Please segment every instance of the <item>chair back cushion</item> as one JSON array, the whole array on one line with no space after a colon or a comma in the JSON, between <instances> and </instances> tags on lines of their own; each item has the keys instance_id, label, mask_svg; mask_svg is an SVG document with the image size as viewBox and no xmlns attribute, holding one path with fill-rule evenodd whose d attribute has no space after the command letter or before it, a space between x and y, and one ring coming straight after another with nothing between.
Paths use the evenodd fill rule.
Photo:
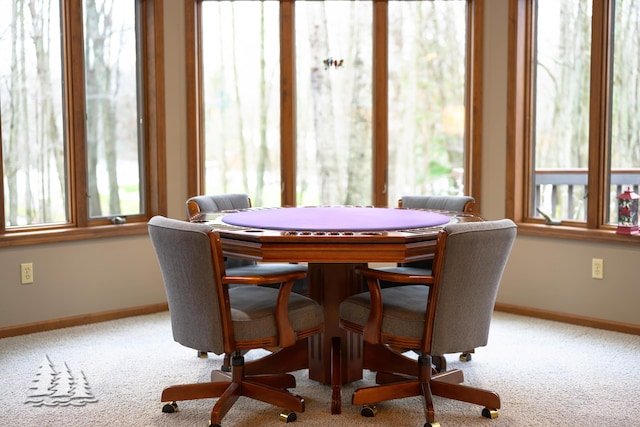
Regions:
<instances>
[{"instance_id":1,"label":"chair back cushion","mask_svg":"<svg viewBox=\"0 0 640 427\"><path fill-rule=\"evenodd\" d=\"M508 219L479 222L466 222L447 225L445 229L448 234L443 258L436 255L434 262L434 273L439 284L439 292L435 316L431 350L431 354L438 355L468 350L487 345L490 324L499 286L517 231L515 223Z\"/></svg>"},{"instance_id":2,"label":"chair back cushion","mask_svg":"<svg viewBox=\"0 0 640 427\"><path fill-rule=\"evenodd\" d=\"M234 193L232 194L206 195L195 196L188 199L186 205L188 218L194 216L189 207L190 202L195 202L199 208L199 212L206 213L213 213L228 210L243 209L247 209L251 207L250 199L247 194L241 193ZM256 262L235 258L228 258L225 264L227 269L250 265L254 265Z\"/></svg>"},{"instance_id":3,"label":"chair back cushion","mask_svg":"<svg viewBox=\"0 0 640 427\"><path fill-rule=\"evenodd\" d=\"M406 208L443 210L463 212L467 203L476 201L472 196L403 196L401 199L402 207Z\"/></svg>"},{"instance_id":4,"label":"chair back cushion","mask_svg":"<svg viewBox=\"0 0 640 427\"><path fill-rule=\"evenodd\" d=\"M150 219L148 226L149 234L158 259L163 279L169 307L173 336L176 342L193 349L221 354L224 350L220 307L210 241L208 233L212 229L207 224L192 223L157 216Z\"/></svg>"},{"instance_id":5,"label":"chair back cushion","mask_svg":"<svg viewBox=\"0 0 640 427\"><path fill-rule=\"evenodd\" d=\"M187 200L187 213L189 214L188 204L190 200L196 202L200 209L200 212L210 213L211 212L218 212L226 210L245 209L250 208L250 202L247 194L238 193L236 194L204 195L196 196L192 197Z\"/></svg>"}]
</instances>

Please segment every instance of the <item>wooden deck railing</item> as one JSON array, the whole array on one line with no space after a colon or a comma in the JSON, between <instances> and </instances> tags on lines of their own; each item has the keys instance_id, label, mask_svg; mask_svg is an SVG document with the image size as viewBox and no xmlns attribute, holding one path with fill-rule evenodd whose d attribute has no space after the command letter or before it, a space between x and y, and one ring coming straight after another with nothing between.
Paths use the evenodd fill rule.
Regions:
<instances>
[{"instance_id":1,"label":"wooden deck railing","mask_svg":"<svg viewBox=\"0 0 640 427\"><path fill-rule=\"evenodd\" d=\"M535 207L539 207L545 212L545 208L541 206L542 202L542 195L546 187L551 186L551 212L546 212L548 216L580 220L586 220L587 210L587 199L588 175L586 169L537 169L535 176ZM620 169L611 171L611 196L620 194L629 187L635 192L639 194L640 184L640 169ZM576 199L577 194L583 195L580 199ZM576 201L580 202L581 206L576 207ZM612 199L612 204L618 205L616 201Z\"/></svg>"}]
</instances>

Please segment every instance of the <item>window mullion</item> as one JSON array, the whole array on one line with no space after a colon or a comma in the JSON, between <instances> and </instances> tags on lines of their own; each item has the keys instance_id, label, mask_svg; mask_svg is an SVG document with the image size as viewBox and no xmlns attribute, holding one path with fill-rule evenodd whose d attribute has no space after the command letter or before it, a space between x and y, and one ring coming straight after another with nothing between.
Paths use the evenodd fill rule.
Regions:
<instances>
[{"instance_id":1,"label":"window mullion","mask_svg":"<svg viewBox=\"0 0 640 427\"><path fill-rule=\"evenodd\" d=\"M280 54L280 101L281 105L280 124L281 139L280 158L281 165L280 169L281 177L281 206L296 206L296 66L295 55L287 54ZM280 52L295 52L295 1L280 1Z\"/></svg>"},{"instance_id":2,"label":"window mullion","mask_svg":"<svg viewBox=\"0 0 640 427\"><path fill-rule=\"evenodd\" d=\"M85 127L86 117L85 109L84 58L83 15L82 0L76 0L68 2L63 2L64 35L65 65L65 100L67 107L66 128L66 146L68 163L69 189L69 222L79 227L86 227L88 223L87 203L86 160L86 131Z\"/></svg>"},{"instance_id":3,"label":"window mullion","mask_svg":"<svg viewBox=\"0 0 640 427\"><path fill-rule=\"evenodd\" d=\"M608 174L607 169L609 152L610 118L609 102L611 95L611 90L612 26L612 2L607 0L602 2L595 1L593 4L591 70L589 149L589 162L587 228L594 229L599 228L605 221L608 201L606 195L608 191Z\"/></svg>"},{"instance_id":4,"label":"window mullion","mask_svg":"<svg viewBox=\"0 0 640 427\"><path fill-rule=\"evenodd\" d=\"M388 2L374 2L373 15L373 38L373 127L372 131L373 145L372 165L373 171L373 205L378 206L387 206L388 201L388 93Z\"/></svg>"}]
</instances>

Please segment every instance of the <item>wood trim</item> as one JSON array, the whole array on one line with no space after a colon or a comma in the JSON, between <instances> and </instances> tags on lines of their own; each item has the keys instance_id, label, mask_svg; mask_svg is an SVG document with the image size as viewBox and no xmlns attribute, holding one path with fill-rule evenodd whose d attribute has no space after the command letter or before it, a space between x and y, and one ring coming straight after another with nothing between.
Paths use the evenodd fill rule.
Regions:
<instances>
[{"instance_id":1,"label":"wood trim","mask_svg":"<svg viewBox=\"0 0 640 427\"><path fill-rule=\"evenodd\" d=\"M496 303L494 310L507 313L548 320L564 323L616 332L625 333L635 335L640 335L640 325L613 321L551 311L514 305L500 303Z\"/></svg>"},{"instance_id":2,"label":"wood trim","mask_svg":"<svg viewBox=\"0 0 640 427\"><path fill-rule=\"evenodd\" d=\"M83 228L89 226L88 213L87 164L86 129L85 130L86 117L85 79L84 58L83 10L81 1L61 2L63 8L62 15L65 29L63 33L63 49L65 92L64 108L66 115L66 136L65 147L68 151L66 160L68 169L67 174L69 188L68 201L69 216L67 224Z\"/></svg>"},{"instance_id":3,"label":"wood trim","mask_svg":"<svg viewBox=\"0 0 640 427\"><path fill-rule=\"evenodd\" d=\"M204 153L203 128L201 117L202 110L201 89L201 60L200 56L201 42L201 3L194 1L185 1L185 38L186 86L187 148L187 163L188 177L187 198L203 194L205 177L203 154Z\"/></svg>"},{"instance_id":4,"label":"wood trim","mask_svg":"<svg viewBox=\"0 0 640 427\"><path fill-rule=\"evenodd\" d=\"M465 180L464 185L465 193L475 198L474 212L479 213L482 209L482 166L483 98L484 52L483 54L484 38L484 0L475 0L468 2L467 43L467 59L466 70L467 82L466 97L467 101L465 119L465 151L466 155L465 162Z\"/></svg>"},{"instance_id":5,"label":"wood trim","mask_svg":"<svg viewBox=\"0 0 640 427\"><path fill-rule=\"evenodd\" d=\"M606 224L607 208L606 191L609 180L608 175L609 155L608 151L610 128L609 109L609 101L611 97L612 48L613 2L605 1L601 2L594 2L592 15L591 78L589 104L589 144L588 199L586 228L591 229L598 229L602 224Z\"/></svg>"},{"instance_id":6,"label":"wood trim","mask_svg":"<svg viewBox=\"0 0 640 427\"><path fill-rule=\"evenodd\" d=\"M526 32L526 2L521 0L509 0L509 17L507 97L507 144L506 175L506 198L505 202L506 216L520 223L524 217L524 203L526 199L524 192L524 175L530 171L527 165L527 157L523 149L528 127L525 119L526 115L527 92L525 83L526 69L526 49L527 45Z\"/></svg>"},{"instance_id":7,"label":"wood trim","mask_svg":"<svg viewBox=\"0 0 640 427\"><path fill-rule=\"evenodd\" d=\"M296 206L297 164L296 146L297 132L296 109L296 68L295 19L295 1L280 1L280 95L281 109L280 124L281 140L280 144L281 202L281 206ZM294 53L288 55L281 52L289 52Z\"/></svg>"},{"instance_id":8,"label":"wood trim","mask_svg":"<svg viewBox=\"0 0 640 427\"><path fill-rule=\"evenodd\" d=\"M84 325L161 312L168 310L168 303L161 303L82 315L20 325L0 328L0 339L40 332L44 332L69 327L80 326ZM495 303L495 311L554 321L616 332L626 333L634 335L640 335L640 325L606 320L574 315L527 307L500 303Z\"/></svg>"},{"instance_id":9,"label":"wood trim","mask_svg":"<svg viewBox=\"0 0 640 427\"><path fill-rule=\"evenodd\" d=\"M167 209L166 139L165 118L165 105L164 32L163 26L164 14L162 1L157 0L143 3L144 9L140 12L146 17L143 21L143 30L144 50L146 57L144 64L146 77L144 78L145 92L144 96L146 121L144 135L147 156L145 160L147 169L146 180L147 193L145 197L146 205L143 211L147 214L143 219L144 224L153 215L161 214L166 215Z\"/></svg>"},{"instance_id":10,"label":"wood trim","mask_svg":"<svg viewBox=\"0 0 640 427\"><path fill-rule=\"evenodd\" d=\"M102 312L68 317L39 322L30 323L21 325L0 328L0 339L9 337L18 336L70 327L79 326L131 317L162 312L168 310L168 303L161 303Z\"/></svg>"},{"instance_id":11,"label":"wood trim","mask_svg":"<svg viewBox=\"0 0 640 427\"><path fill-rule=\"evenodd\" d=\"M373 101L372 132L373 143L372 162L372 181L373 202L374 206L383 207L388 206L388 155L389 151L388 144L388 6L387 2L376 1L373 5L373 65L372 76L373 90L372 97Z\"/></svg>"}]
</instances>

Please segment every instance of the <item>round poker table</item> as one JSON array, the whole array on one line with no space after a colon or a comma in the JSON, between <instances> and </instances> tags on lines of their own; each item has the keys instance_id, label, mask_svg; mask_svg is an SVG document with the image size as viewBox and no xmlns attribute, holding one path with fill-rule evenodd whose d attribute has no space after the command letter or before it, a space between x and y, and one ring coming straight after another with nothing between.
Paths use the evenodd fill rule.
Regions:
<instances>
[{"instance_id":1,"label":"round poker table","mask_svg":"<svg viewBox=\"0 0 640 427\"><path fill-rule=\"evenodd\" d=\"M336 207L311 207L250 210L227 214L222 218L222 222L231 225L261 229L293 231L304 230L316 232L334 232L345 231L354 232L417 229L439 226L448 223L452 217L433 211L390 208L346 207L338 206Z\"/></svg>"},{"instance_id":2,"label":"round poker table","mask_svg":"<svg viewBox=\"0 0 640 427\"><path fill-rule=\"evenodd\" d=\"M286 372L308 368L309 378L324 384L331 384L332 339L340 338L344 346L339 359L342 366L340 382L346 383L362 379L363 351L378 358L377 350L366 346L358 336L352 335L339 327L338 305L348 296L363 291L363 281L356 273L356 268L373 262L394 264L425 259L433 255L438 234L445 225L452 222L482 221L474 215L455 212L417 209L334 206L313 207L256 208L210 214L193 220L206 222L220 234L224 255L262 262L291 262L308 264L309 296L323 305L325 321L324 333L309 338L308 345L300 340L296 346L281 350L264 360L246 363L245 373ZM404 360L388 359L391 364L400 367ZM407 362L406 370L413 369L413 362ZM379 354L382 359L390 356Z\"/></svg>"}]
</instances>

